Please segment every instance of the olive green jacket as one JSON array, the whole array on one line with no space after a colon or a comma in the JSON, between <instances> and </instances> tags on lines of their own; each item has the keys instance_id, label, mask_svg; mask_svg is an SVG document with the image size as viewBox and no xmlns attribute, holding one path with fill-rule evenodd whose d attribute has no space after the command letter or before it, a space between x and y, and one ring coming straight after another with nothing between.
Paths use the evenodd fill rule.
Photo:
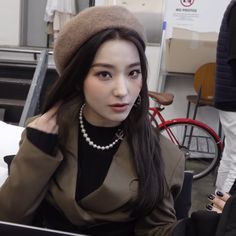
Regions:
<instances>
[{"instance_id":1,"label":"olive green jacket","mask_svg":"<svg viewBox=\"0 0 236 236\"><path fill-rule=\"evenodd\" d=\"M66 129L68 133L67 139L63 140L64 146L59 147L55 156L51 156L44 153L31 143L23 133L20 148L11 165L10 174L0 190L0 220L8 221L26 224L30 224L36 210L43 199L46 198L55 207L64 213L71 223L79 225L96 222L96 220L113 221L125 221L130 220L129 216L129 212L123 210L127 203L135 199L137 191L137 176L129 146L125 138L121 143L113 159L103 184L96 190L83 198L80 202L76 202L75 197L77 174L78 170L77 166L78 152L78 119L73 119L78 115L79 104L76 102L68 107L59 126L59 140L61 140ZM165 198L151 214L137 221L135 228L135 234L139 236L159 235L157 236L171 235L171 229L176 223L175 211L173 207L174 199L180 190L183 182L184 159L178 148L163 137L161 137L161 149L165 164L165 172L168 192L166 191Z\"/></svg>"}]
</instances>

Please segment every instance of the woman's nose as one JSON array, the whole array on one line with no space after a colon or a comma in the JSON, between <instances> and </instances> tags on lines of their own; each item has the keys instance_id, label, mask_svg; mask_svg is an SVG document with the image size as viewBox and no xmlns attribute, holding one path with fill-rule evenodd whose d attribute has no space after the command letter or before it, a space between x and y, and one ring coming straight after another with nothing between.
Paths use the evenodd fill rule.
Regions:
<instances>
[{"instance_id":1,"label":"woman's nose","mask_svg":"<svg viewBox=\"0 0 236 236\"><path fill-rule=\"evenodd\" d=\"M127 95L128 91L128 85L127 81L124 77L120 78L122 77L118 78L115 84L114 91L114 95L117 96L122 97Z\"/></svg>"}]
</instances>

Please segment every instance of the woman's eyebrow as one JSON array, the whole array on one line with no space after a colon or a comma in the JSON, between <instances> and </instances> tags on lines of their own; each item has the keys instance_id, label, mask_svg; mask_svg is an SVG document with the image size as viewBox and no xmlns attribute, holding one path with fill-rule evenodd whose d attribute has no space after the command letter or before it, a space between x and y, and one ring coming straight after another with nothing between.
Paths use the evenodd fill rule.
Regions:
<instances>
[{"instance_id":1,"label":"woman's eyebrow","mask_svg":"<svg viewBox=\"0 0 236 236\"><path fill-rule=\"evenodd\" d=\"M92 64L91 67L102 67L113 68L115 67L111 64L107 63L94 63L96 64Z\"/></svg>"},{"instance_id":2,"label":"woman's eyebrow","mask_svg":"<svg viewBox=\"0 0 236 236\"><path fill-rule=\"evenodd\" d=\"M116 67L114 65L107 63L96 63L90 66L93 67L101 67L112 68ZM134 63L130 63L132 64L128 65L128 68L137 67L135 66L139 66L142 64L140 62L136 62Z\"/></svg>"},{"instance_id":3,"label":"woman's eyebrow","mask_svg":"<svg viewBox=\"0 0 236 236\"><path fill-rule=\"evenodd\" d=\"M133 63L128 66L129 68L139 66L141 66L141 63L140 62L137 62Z\"/></svg>"}]
</instances>

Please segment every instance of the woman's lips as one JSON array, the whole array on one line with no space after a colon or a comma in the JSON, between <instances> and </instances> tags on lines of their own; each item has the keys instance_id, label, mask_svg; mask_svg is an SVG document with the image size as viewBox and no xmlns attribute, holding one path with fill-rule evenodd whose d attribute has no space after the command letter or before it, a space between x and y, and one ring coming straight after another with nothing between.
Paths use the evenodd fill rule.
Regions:
<instances>
[{"instance_id":1,"label":"woman's lips","mask_svg":"<svg viewBox=\"0 0 236 236\"><path fill-rule=\"evenodd\" d=\"M130 104L124 103L126 104L113 104L109 106L111 107L113 111L118 112L123 112L127 110L129 105Z\"/></svg>"}]
</instances>

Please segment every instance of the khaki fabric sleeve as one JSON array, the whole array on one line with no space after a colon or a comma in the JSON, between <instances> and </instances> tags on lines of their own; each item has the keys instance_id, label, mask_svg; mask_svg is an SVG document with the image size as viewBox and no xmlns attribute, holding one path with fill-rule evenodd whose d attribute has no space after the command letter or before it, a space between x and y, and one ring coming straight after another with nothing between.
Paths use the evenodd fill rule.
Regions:
<instances>
[{"instance_id":1,"label":"khaki fabric sleeve","mask_svg":"<svg viewBox=\"0 0 236 236\"><path fill-rule=\"evenodd\" d=\"M56 156L51 156L46 154L36 147L27 139L24 130L20 144L20 148L18 152L14 158L11 164L10 170L10 174L0 189L0 220L26 224L30 223L35 212L41 202L45 196L49 186L51 177L61 162L63 158L62 154L58 149Z\"/></svg>"},{"instance_id":2,"label":"khaki fabric sleeve","mask_svg":"<svg viewBox=\"0 0 236 236\"><path fill-rule=\"evenodd\" d=\"M178 149L179 148L174 147L174 148L171 152L167 149L166 153L163 153L163 158L167 158L170 160L165 162L166 168L166 172L167 190L164 199L159 204L157 208L151 213L149 215L138 221L135 227L135 236L168 236L172 234L173 229L177 223L174 207L174 200L180 192L182 187L184 176L184 158L182 154ZM166 157L166 154L171 155Z\"/></svg>"}]
</instances>

